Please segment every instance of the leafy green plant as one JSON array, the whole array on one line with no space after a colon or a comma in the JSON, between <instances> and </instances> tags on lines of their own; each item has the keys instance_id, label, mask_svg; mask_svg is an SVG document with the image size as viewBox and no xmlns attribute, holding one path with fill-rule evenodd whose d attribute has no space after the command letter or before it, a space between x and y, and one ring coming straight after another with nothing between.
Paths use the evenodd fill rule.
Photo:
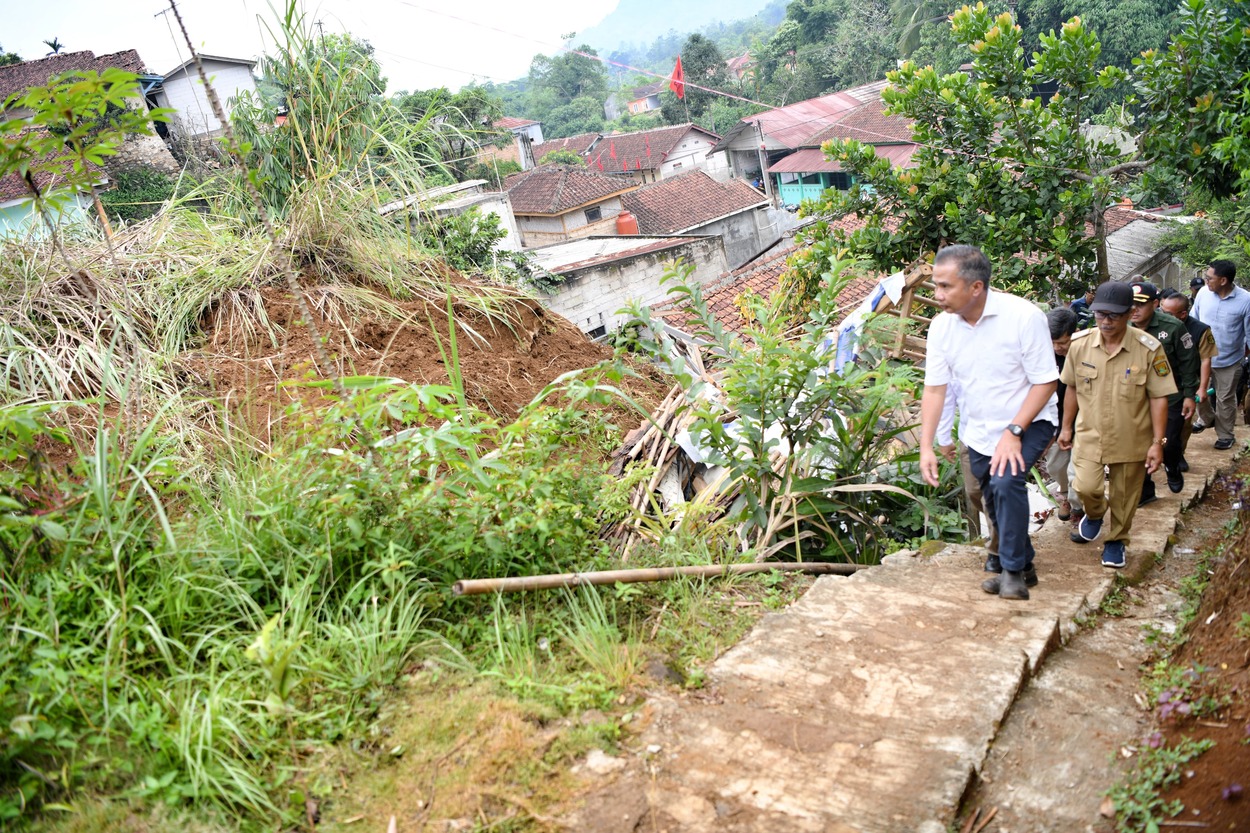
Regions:
<instances>
[{"instance_id":1,"label":"leafy green plant","mask_svg":"<svg viewBox=\"0 0 1250 833\"><path fill-rule=\"evenodd\" d=\"M875 501L884 492L911 498L911 493L889 481L897 452L891 442L908 428L899 409L915 382L907 369L850 365L833 372L829 336L838 312L837 295L850 279L846 261L832 265L809 318L794 338L782 309L784 292L767 302L753 296L744 301L749 324L741 337L726 331L709 311L699 285L689 281L690 266L674 266L663 279L669 294L691 316L693 336L706 342L717 363L717 383L694 373L648 309L636 304L629 308L640 327L637 348L665 363L686 388L694 419L689 433L707 464L725 466L740 495L739 507L729 514L742 525L742 538L762 559L783 552L796 556L813 551L848 560L876 560L888 541Z\"/></svg>"},{"instance_id":2,"label":"leafy green plant","mask_svg":"<svg viewBox=\"0 0 1250 833\"><path fill-rule=\"evenodd\" d=\"M1250 612L1243 612L1239 620L1235 626L1234 631L1237 638L1243 640L1250 640Z\"/></svg>"},{"instance_id":3,"label":"leafy green plant","mask_svg":"<svg viewBox=\"0 0 1250 833\"><path fill-rule=\"evenodd\" d=\"M145 167L133 167L113 173L113 187L100 192L99 198L110 217L119 222L134 222L145 219L155 214L176 193L176 179L163 171Z\"/></svg>"},{"instance_id":4,"label":"leafy green plant","mask_svg":"<svg viewBox=\"0 0 1250 833\"><path fill-rule=\"evenodd\" d=\"M1112 788L1108 793L1115 805L1117 830L1121 833L1159 833L1162 820L1176 817L1185 807L1178 801L1165 802L1159 797L1162 791L1180 781L1184 765L1213 746L1210 740L1185 739L1173 748L1148 740L1141 750L1135 765L1124 781Z\"/></svg>"}]
</instances>

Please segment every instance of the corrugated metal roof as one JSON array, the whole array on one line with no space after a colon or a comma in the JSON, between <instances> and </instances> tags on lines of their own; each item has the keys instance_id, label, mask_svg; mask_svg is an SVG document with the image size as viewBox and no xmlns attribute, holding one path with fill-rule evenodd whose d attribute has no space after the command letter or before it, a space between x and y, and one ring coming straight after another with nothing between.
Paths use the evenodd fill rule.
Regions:
<instances>
[{"instance_id":1,"label":"corrugated metal roof","mask_svg":"<svg viewBox=\"0 0 1250 833\"><path fill-rule=\"evenodd\" d=\"M589 237L532 250L526 252L537 265L549 272L557 273L627 258L691 242L691 237L652 237L630 236L626 237Z\"/></svg>"},{"instance_id":2,"label":"corrugated metal roof","mask_svg":"<svg viewBox=\"0 0 1250 833\"><path fill-rule=\"evenodd\" d=\"M797 148L810 136L826 128L836 117L865 103L877 99L888 82L884 80L803 101L750 116L742 120L725 134L709 153L724 150L747 129L754 131L757 122L762 133L770 140L784 147Z\"/></svg>"},{"instance_id":3,"label":"corrugated metal roof","mask_svg":"<svg viewBox=\"0 0 1250 833\"><path fill-rule=\"evenodd\" d=\"M769 168L768 173L802 173L833 172L842 171L840 163L831 160L818 148L803 148L783 158ZM917 149L917 145L907 144L897 145L874 145L873 149L877 156L888 160L896 167L908 167L911 159Z\"/></svg>"}]
</instances>

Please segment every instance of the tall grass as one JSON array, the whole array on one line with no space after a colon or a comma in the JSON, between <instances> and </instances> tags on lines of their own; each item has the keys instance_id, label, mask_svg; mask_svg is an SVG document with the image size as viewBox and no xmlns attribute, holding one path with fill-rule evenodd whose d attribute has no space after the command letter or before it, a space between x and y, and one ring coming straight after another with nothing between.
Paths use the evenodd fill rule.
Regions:
<instances>
[{"instance_id":1,"label":"tall grass","mask_svg":"<svg viewBox=\"0 0 1250 833\"><path fill-rule=\"evenodd\" d=\"M477 608L453 605L446 591L453 577L585 568L600 556L594 508L615 494L603 476L552 459L576 419L571 411L536 404L508 427L450 404L449 389L413 387L389 380L356 380L355 398L315 413L298 411L273 453L257 454L249 444L223 445L216 460L180 457L184 444L163 425L178 410L172 405L135 434L101 412L91 442L80 450L74 475L42 489L47 501L34 505L29 471L15 465L3 473L0 545L18 561L0 571L0 818L20 818L42 803L65 803L85 789L213 806L242 820L292 816L283 796L300 783L301 762L319 745L333 742L367 723L387 688L418 655L448 650L437 631ZM365 450L353 442L362 423L375 436L389 429L394 439ZM25 406L0 408L0 429L13 423ZM581 643L581 652L612 656L602 641ZM584 614L606 628L604 610L590 606ZM470 448L493 447L490 455L468 454Z\"/></svg>"}]
</instances>

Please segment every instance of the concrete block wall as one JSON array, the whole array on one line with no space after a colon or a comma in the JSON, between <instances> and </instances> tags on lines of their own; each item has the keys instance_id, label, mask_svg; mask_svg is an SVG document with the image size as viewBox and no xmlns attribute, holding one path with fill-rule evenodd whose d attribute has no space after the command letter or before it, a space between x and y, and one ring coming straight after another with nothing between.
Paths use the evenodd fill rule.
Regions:
<instances>
[{"instance_id":1,"label":"concrete block wall","mask_svg":"<svg viewBox=\"0 0 1250 833\"><path fill-rule=\"evenodd\" d=\"M635 300L649 306L669 300L660 282L674 261L679 258L696 266L691 281L702 284L714 280L727 270L724 247L719 237L702 237L692 239L676 247L563 273L564 282L555 294L541 296L543 303L549 308L567 318L587 333L602 327L609 333L628 321L628 316L619 313L625 305Z\"/></svg>"}]
</instances>

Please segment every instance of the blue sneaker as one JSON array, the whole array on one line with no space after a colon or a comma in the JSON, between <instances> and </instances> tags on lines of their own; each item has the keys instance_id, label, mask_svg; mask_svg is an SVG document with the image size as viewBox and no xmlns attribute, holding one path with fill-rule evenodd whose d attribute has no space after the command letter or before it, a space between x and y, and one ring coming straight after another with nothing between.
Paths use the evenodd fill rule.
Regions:
<instances>
[{"instance_id":1,"label":"blue sneaker","mask_svg":"<svg viewBox=\"0 0 1250 833\"><path fill-rule=\"evenodd\" d=\"M1070 539L1075 543L1086 543L1094 540L1100 533L1103 522L1103 519L1092 519L1085 515L1080 521L1077 526L1076 530L1070 533Z\"/></svg>"},{"instance_id":2,"label":"blue sneaker","mask_svg":"<svg viewBox=\"0 0 1250 833\"><path fill-rule=\"evenodd\" d=\"M1123 541L1108 541L1104 543L1101 559L1102 566L1113 568L1123 568L1126 562L1125 549L1125 545Z\"/></svg>"}]
</instances>

